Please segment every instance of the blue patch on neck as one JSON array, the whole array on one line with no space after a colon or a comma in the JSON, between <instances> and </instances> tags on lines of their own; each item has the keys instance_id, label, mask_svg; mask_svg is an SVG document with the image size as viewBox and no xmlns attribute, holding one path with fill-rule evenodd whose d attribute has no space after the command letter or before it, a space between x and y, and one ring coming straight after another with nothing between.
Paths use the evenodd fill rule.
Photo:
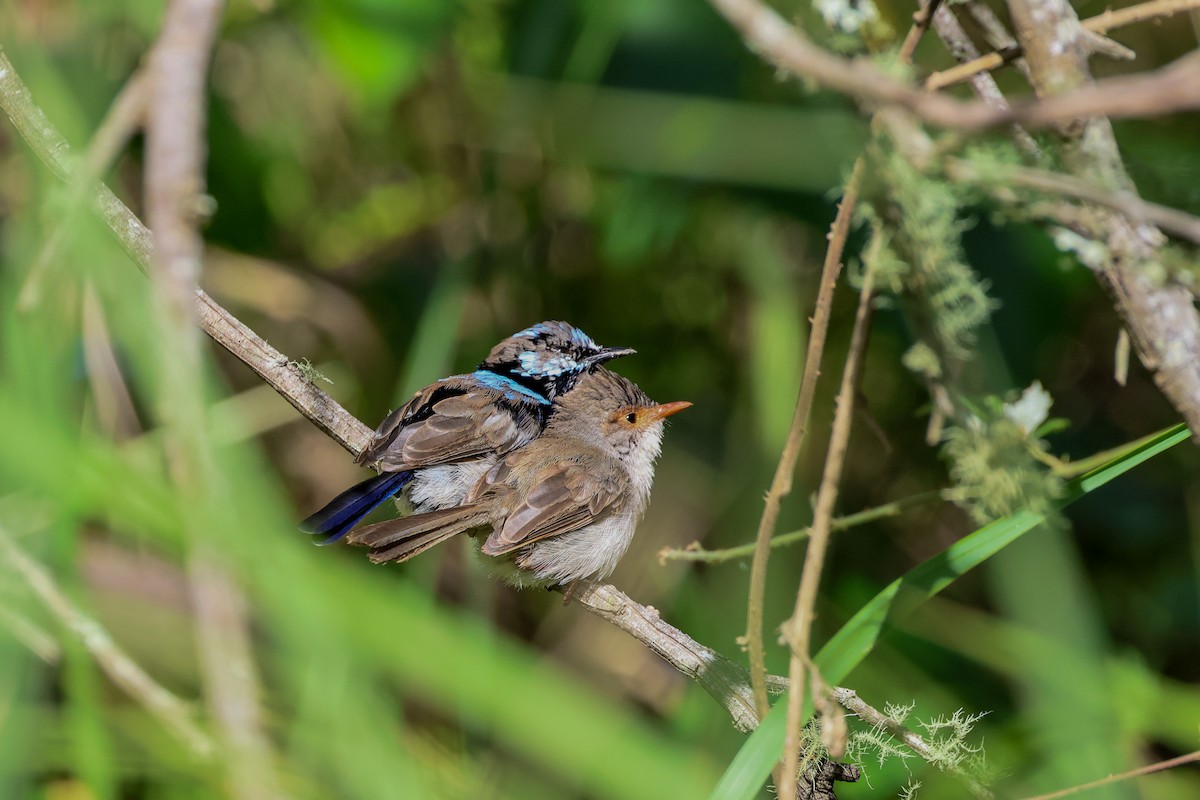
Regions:
<instances>
[{"instance_id":1,"label":"blue patch on neck","mask_svg":"<svg viewBox=\"0 0 1200 800\"><path fill-rule=\"evenodd\" d=\"M542 405L549 405L551 401L541 394L526 387L509 377L487 370L481 370L474 371L472 377L481 385L504 393L505 399L514 401L519 399L530 400Z\"/></svg>"}]
</instances>

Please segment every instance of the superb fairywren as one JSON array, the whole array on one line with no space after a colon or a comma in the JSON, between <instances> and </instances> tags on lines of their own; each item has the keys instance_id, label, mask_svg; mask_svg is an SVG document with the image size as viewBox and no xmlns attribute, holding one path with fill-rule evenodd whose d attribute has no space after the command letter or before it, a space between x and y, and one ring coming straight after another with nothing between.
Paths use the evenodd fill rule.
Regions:
<instances>
[{"instance_id":1,"label":"superb fairywren","mask_svg":"<svg viewBox=\"0 0 1200 800\"><path fill-rule=\"evenodd\" d=\"M649 497L666 418L690 406L690 402L655 403L632 382L603 368L582 376L573 390L554 401L555 410L543 435L498 461L466 495L461 506L377 523L351 533L349 542L371 548L370 559L375 562L403 561L464 531L487 536L480 549L486 556L503 557L517 567L507 578L515 585L558 585L589 578L602 579L611 573L629 545Z\"/></svg>"},{"instance_id":2,"label":"superb fairywren","mask_svg":"<svg viewBox=\"0 0 1200 800\"><path fill-rule=\"evenodd\" d=\"M402 491L418 512L457 506L473 485L504 455L540 435L550 418L553 399L569 391L582 374L609 360L636 352L629 348L604 348L567 322L546 321L521 331L497 344L473 373L446 377L417 392L409 402L386 417L356 461L383 473L348 489L300 524L304 531L326 537L320 544L330 544L343 536L376 507Z\"/></svg>"}]
</instances>

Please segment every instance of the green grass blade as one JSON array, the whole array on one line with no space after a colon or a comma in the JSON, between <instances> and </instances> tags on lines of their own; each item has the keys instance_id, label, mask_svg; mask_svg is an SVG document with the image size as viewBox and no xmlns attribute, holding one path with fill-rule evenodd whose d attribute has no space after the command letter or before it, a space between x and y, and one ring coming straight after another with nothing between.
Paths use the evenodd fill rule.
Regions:
<instances>
[{"instance_id":1,"label":"green grass blade","mask_svg":"<svg viewBox=\"0 0 1200 800\"><path fill-rule=\"evenodd\" d=\"M989 524L956 542L944 551L922 563L886 587L853 616L821 650L815 660L827 682L840 683L871 651L888 623L910 612L925 601L1041 523L1045 515L1019 512ZM786 712L780 708L773 708L735 756L711 795L712 800L734 800L754 798L779 758L785 734ZM1180 424L1132 447L1103 465L1068 484L1066 495L1057 503L1062 508L1153 457L1186 440L1190 436L1187 427Z\"/></svg>"}]
</instances>

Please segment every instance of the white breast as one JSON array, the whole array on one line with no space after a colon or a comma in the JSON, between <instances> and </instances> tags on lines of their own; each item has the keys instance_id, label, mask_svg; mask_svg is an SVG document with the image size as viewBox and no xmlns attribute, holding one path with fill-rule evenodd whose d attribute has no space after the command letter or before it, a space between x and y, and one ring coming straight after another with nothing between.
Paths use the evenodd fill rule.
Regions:
<instances>
[{"instance_id":1,"label":"white breast","mask_svg":"<svg viewBox=\"0 0 1200 800\"><path fill-rule=\"evenodd\" d=\"M539 581L561 584L584 578L602 579L611 574L632 540L640 512L631 510L616 514L583 529L534 543L521 550L517 560L518 566L534 573Z\"/></svg>"},{"instance_id":2,"label":"white breast","mask_svg":"<svg viewBox=\"0 0 1200 800\"><path fill-rule=\"evenodd\" d=\"M405 489L405 494L413 505L415 513L420 513L459 506L470 489L496 464L496 456L488 456L477 460L420 468Z\"/></svg>"}]
</instances>

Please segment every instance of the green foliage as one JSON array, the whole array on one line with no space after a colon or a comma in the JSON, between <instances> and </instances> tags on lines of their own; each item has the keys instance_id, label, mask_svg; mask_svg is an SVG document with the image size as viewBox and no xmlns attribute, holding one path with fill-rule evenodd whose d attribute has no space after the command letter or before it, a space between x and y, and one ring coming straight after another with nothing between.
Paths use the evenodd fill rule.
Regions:
<instances>
[{"instance_id":1,"label":"green foliage","mask_svg":"<svg viewBox=\"0 0 1200 800\"><path fill-rule=\"evenodd\" d=\"M1047 517L1023 510L994 522L961 539L890 584L856 612L821 649L814 660L825 680L831 684L843 681L874 649L885 629L899 621L967 573L1047 521ZM777 704L747 740L726 770L711 797L731 800L753 797L777 760L785 732L786 704ZM1104 465L1069 483L1059 503L1060 508L1101 487L1122 474L1188 439L1189 434L1185 426L1177 425L1146 442L1137 444L1111 459Z\"/></svg>"},{"instance_id":2,"label":"green foliage","mask_svg":"<svg viewBox=\"0 0 1200 800\"><path fill-rule=\"evenodd\" d=\"M870 130L857 104L825 92L805 96L747 49L708 5L687 0L499 3L488 0L253 0L228 5L211 71L209 99L205 289L370 426L426 382L473 367L496 339L540 319L569 318L602 342L637 347L639 356L615 364L655 397L696 402L669 430L649 513L614 582L699 641L734 657L745 626L746 572L733 565L656 565L657 549L699 539L710 550L750 541L793 409L827 231L839 189ZM542 591L511 592L453 545L396 568L372 568L353 547L313 548L293 524L364 474L243 366L206 342L200 430L211 471L204 496L171 482L155 411L162 403L152 292L102 224L84 215L68 222L64 247L39 276L29 274L48 238L63 229L64 190L4 121L0 160L0 526L157 682L190 704L205 734L220 736L191 595L197 553L217 558L246 614L268 788L258 794L310 798L564 798L757 797L780 748L783 715L774 711L749 740L734 731L722 709L633 640ZM990 490L989 465L1029 475L1004 502L1014 513L963 538L964 515L948 503L920 505L837 534L816 619L823 675L877 697L919 695L920 708L996 708L975 730L1005 774L1004 796L1028 796L1136 765L1139 753L1192 749L1200 710L1187 504L1197 458L1183 446L1101 492L1098 485L1188 435L1177 430L1052 493L1054 475L1068 475L1037 440L1050 429L991 400L976 403L983 430L963 448L976 495ZM872 149L865 188L882 292L863 375L868 411L855 419L839 515L944 488L946 466L923 440L929 397L910 372L947 388L952 437L972 438L965 400L1039 378L1072 426L1054 446L1074 455L1100 452L1175 421L1146 373L1134 369L1124 390L1108 380L1115 317L1085 270L1060 270L1055 241L983 197L916 171L883 140ZM105 670L76 629L62 624L0 556L0 798L228 798L242 749L201 760ZM155 40L164 4L7 3L0 10L5 52L77 152L90 140L112 99ZM1154 120L1122 135L1148 197L1197 212L1195 126ZM806 526L855 298L839 286L814 412L779 531ZM877 20L840 40L896 75L922 76L943 57L929 41L911 74L893 55L914 8L879 0ZM923 800L962 797L962 785L913 758L872 770L871 785L838 787L843 800L904 794L919 784ZM774 549L765 602L768 627L791 614L802 549ZM117 195L143 208L143 141L137 136L105 176ZM999 176L1014 152L988 138L961 157ZM1153 788L1156 800L1200 796L1196 775L1180 771ZM1184 281L1195 270L1192 250L1167 248L1160 278ZM1083 494L1074 537L1041 523ZM1104 247L1062 234L1056 243L1098 263ZM819 38L817 12L805 1L783 9ZM854 230L846 255L852 285L865 236ZM769 669L783 671L786 648L770 642ZM955 604L926 602L955 583ZM1168 55L1171 36L1138 53ZM986 580L961 579L986 564Z\"/></svg>"}]
</instances>

